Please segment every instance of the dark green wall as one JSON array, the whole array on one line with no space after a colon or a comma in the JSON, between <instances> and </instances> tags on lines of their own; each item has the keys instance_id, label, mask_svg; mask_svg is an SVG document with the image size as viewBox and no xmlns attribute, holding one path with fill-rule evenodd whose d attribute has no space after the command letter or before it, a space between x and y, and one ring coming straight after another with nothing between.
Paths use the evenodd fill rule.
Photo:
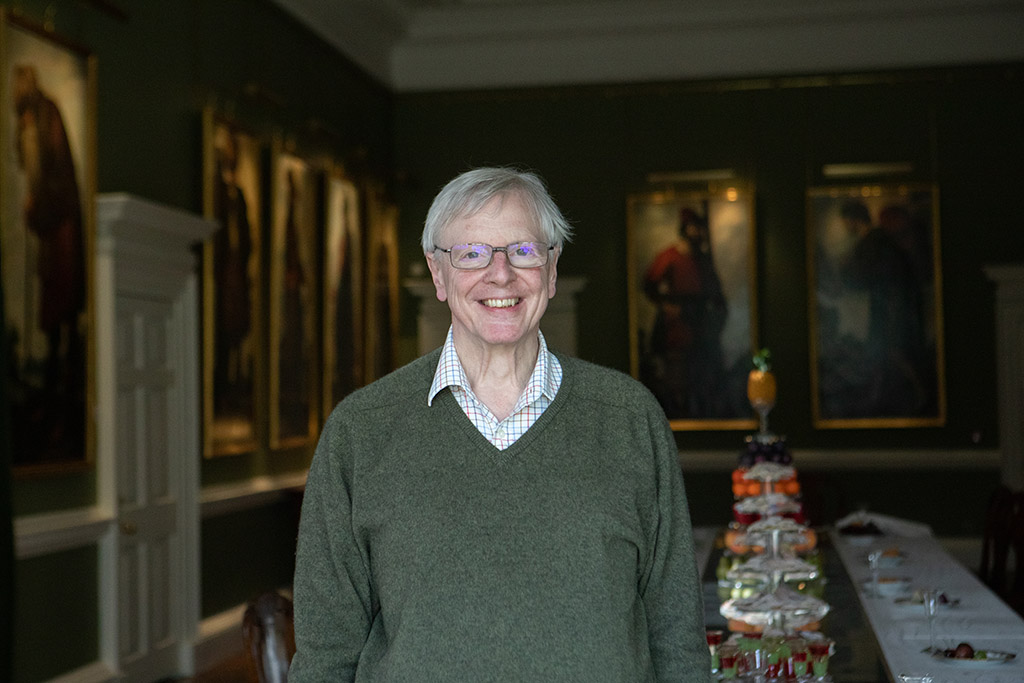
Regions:
<instances>
[{"instance_id":1,"label":"dark green wall","mask_svg":"<svg viewBox=\"0 0 1024 683\"><path fill-rule=\"evenodd\" d=\"M14 634L13 681L26 683L52 678L70 669L90 663L96 659L99 644L98 605L98 554L95 547L88 547L30 559L18 562L15 573L17 595L14 603L15 627Z\"/></svg>"},{"instance_id":2,"label":"dark green wall","mask_svg":"<svg viewBox=\"0 0 1024 683\"><path fill-rule=\"evenodd\" d=\"M627 195L651 189L646 179L651 172L733 168L756 185L759 339L772 350L781 393L771 423L795 449L832 451L913 449L969 452L998 447L993 287L982 274L985 264L1024 262L1024 194L1018 189L1024 170L1024 66L1012 65L734 81L479 92L402 94L396 98L395 151L401 187L403 263L407 270L421 259L417 239L430 198L450 177L476 164L511 164L533 168L545 177L557 202L576 227L576 237L559 262L560 275L583 276L588 282L579 298L579 356L628 372L629 364L625 245ZM906 179L936 182L939 186L948 418L944 428L820 430L811 423L805 196L807 187L823 184L822 164L910 161L915 169ZM943 472L894 470L880 454L878 470L848 472L841 465L807 475L829 496L813 504L814 522L829 522L860 504L930 522L941 535L979 534L987 497L998 481L998 471L983 465ZM679 432L680 449L722 450L722 466L686 475L696 522L705 524L723 523L730 497L727 469L742 446L741 432ZM943 506L928 505L919 493L955 481L944 489ZM415 335L413 321L406 315L403 334ZM408 296L403 302L407 312L416 303Z\"/></svg>"},{"instance_id":3,"label":"dark green wall","mask_svg":"<svg viewBox=\"0 0 1024 683\"><path fill-rule=\"evenodd\" d=\"M205 521L203 525L200 551L204 560L203 564L201 594L201 617L205 618L235 607L269 589L290 586L294 572L294 540L297 526L300 498L296 495L271 505L218 516ZM290 538L292 543L282 542Z\"/></svg>"},{"instance_id":4,"label":"dark green wall","mask_svg":"<svg viewBox=\"0 0 1024 683\"><path fill-rule=\"evenodd\" d=\"M556 88L530 91L399 95L396 104L395 149L399 172L409 180L400 193L405 267L422 259L416 238L432 194L453 175L475 164L515 164L534 168L546 178L554 196L576 228L576 237L559 262L559 273L588 279L579 301L579 355L592 361L629 371L625 244L627 195L650 188L645 179L650 172L733 168L756 183L759 339L771 348L781 396L772 416L773 428L787 434L793 447L806 449L991 448L998 446L993 296L981 266L1024 260L1024 195L1014 187L1024 176L1024 72L1021 65L825 77L614 87ZM909 161L915 166L909 179L935 181L939 184L948 406L948 424L940 429L820 430L812 428L808 347L805 188L824 183L820 170L825 163ZM687 432L678 437L682 448L739 448L740 436L734 432Z\"/></svg>"}]
</instances>

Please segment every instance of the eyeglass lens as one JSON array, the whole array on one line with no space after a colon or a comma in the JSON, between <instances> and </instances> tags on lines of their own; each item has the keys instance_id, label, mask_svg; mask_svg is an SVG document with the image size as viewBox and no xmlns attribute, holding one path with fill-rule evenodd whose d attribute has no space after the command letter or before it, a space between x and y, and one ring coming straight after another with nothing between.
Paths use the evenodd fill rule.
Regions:
<instances>
[{"instance_id":1,"label":"eyeglass lens","mask_svg":"<svg viewBox=\"0 0 1024 683\"><path fill-rule=\"evenodd\" d=\"M511 266L519 268L534 268L546 264L549 247L545 244L537 242L516 242L503 247L494 247L490 245L477 243L461 245L455 245L449 250L452 264L455 268L466 269L472 269L483 268L490 264L495 251L504 251Z\"/></svg>"}]
</instances>

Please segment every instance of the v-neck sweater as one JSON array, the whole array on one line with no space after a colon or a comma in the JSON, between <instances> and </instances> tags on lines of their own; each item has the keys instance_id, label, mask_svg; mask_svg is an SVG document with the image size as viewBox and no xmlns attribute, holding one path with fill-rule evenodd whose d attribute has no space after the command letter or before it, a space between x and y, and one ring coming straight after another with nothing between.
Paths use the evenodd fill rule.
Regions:
<instances>
[{"instance_id":1,"label":"v-neck sweater","mask_svg":"<svg viewBox=\"0 0 1024 683\"><path fill-rule=\"evenodd\" d=\"M659 404L641 384L621 373L560 355L564 380L553 402L523 436L505 450L498 450L473 426L447 389L428 406L425 399L440 352L436 351L353 393L337 406L326 423L311 466L302 510L294 584L296 643L290 681L416 681L578 681L583 682L708 681L709 657L704 635L702 595L688 511L674 438Z\"/></svg>"}]
</instances>

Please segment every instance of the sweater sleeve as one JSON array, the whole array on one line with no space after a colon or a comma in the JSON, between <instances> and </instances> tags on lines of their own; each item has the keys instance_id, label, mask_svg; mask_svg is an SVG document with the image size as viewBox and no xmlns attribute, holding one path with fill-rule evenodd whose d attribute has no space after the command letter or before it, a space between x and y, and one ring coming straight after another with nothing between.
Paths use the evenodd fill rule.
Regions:
<instances>
[{"instance_id":1,"label":"sweater sleeve","mask_svg":"<svg viewBox=\"0 0 1024 683\"><path fill-rule=\"evenodd\" d=\"M297 649L291 665L289 679L290 683L305 683L309 681L353 681L362 649L370 629L375 608L368 569L353 532L352 517L352 457L345 457L352 441L346 438L342 417L343 410L336 409L324 429L313 458L301 511L294 582L295 637Z\"/></svg>"},{"instance_id":2,"label":"sweater sleeve","mask_svg":"<svg viewBox=\"0 0 1024 683\"><path fill-rule=\"evenodd\" d=\"M658 682L686 682L710 680L710 654L706 643L703 600L700 570L696 565L691 523L674 436L661 409L649 412L651 443L656 461L657 491L656 527L650 531L653 542L641 591L648 616L649 641Z\"/></svg>"}]
</instances>

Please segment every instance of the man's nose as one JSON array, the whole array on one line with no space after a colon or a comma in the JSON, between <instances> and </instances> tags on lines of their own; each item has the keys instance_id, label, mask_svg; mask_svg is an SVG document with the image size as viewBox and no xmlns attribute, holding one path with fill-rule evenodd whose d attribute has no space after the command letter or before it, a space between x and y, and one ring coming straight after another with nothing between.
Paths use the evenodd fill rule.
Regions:
<instances>
[{"instance_id":1,"label":"man's nose","mask_svg":"<svg viewBox=\"0 0 1024 683\"><path fill-rule=\"evenodd\" d=\"M488 279L495 281L506 281L514 278L514 267L510 264L507 253L504 249L500 250L495 249L492 254L492 258L491 262L488 266Z\"/></svg>"}]
</instances>

